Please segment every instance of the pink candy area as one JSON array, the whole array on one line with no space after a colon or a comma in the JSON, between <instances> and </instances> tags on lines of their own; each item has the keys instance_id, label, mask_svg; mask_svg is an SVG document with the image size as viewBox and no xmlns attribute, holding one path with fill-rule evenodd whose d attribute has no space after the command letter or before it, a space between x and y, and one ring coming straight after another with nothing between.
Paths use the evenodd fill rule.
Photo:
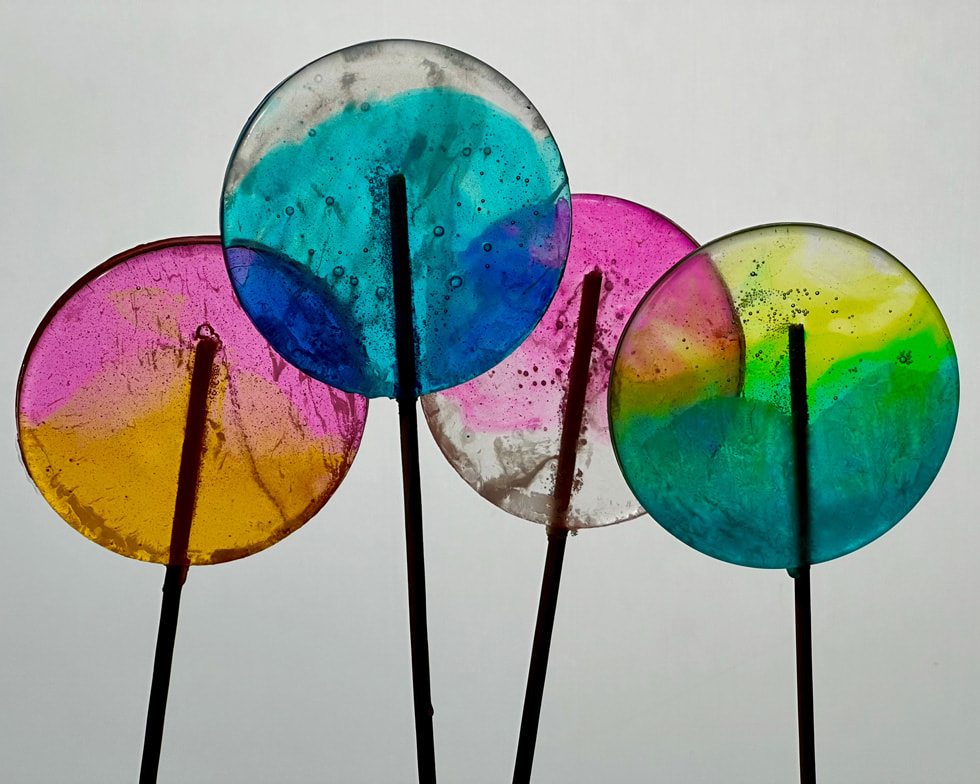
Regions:
<instances>
[{"instance_id":1,"label":"pink candy area","mask_svg":"<svg viewBox=\"0 0 980 784\"><path fill-rule=\"evenodd\" d=\"M162 351L192 356L199 328L206 324L222 341L216 363L227 368L233 384L236 376L260 378L270 383L260 393L252 384L253 394L282 394L290 403L311 437L350 441L350 421L363 423L368 402L359 396L342 393L309 378L282 359L260 335L236 301L228 278L219 237L173 239L142 246L114 257L69 290L50 311L37 338L44 342L44 351L30 351L33 379L59 378L59 384L36 383L24 388L19 401L19 414L34 425L46 420L102 372L139 382L140 377L152 375L152 368L143 366ZM356 448L361 429L355 426L352 447Z\"/></svg>"},{"instance_id":2,"label":"pink candy area","mask_svg":"<svg viewBox=\"0 0 980 784\"><path fill-rule=\"evenodd\" d=\"M697 247L686 233L660 214L631 202L599 195L573 195L571 245L563 280L546 314L526 341L502 363L468 383L422 398L423 409L439 447L460 475L488 500L516 516L543 524L551 524L556 469L568 376L574 352L584 275L597 269L603 276L583 419L583 429L576 456L576 476L564 525L572 529L609 525L638 516L643 511L622 478L611 443L606 402L609 376L618 342L634 309L661 275Z\"/></svg>"},{"instance_id":3,"label":"pink candy area","mask_svg":"<svg viewBox=\"0 0 980 784\"><path fill-rule=\"evenodd\" d=\"M668 269L698 246L685 232L662 215L640 205L610 196L572 195L573 224L570 250L563 280L545 316L526 341L499 365L472 381L439 394L457 403L464 427L486 433L525 430L554 432L557 443L567 375L572 359L584 275L595 268L603 273L603 292L600 300L586 409L591 435L609 443L605 396L616 347L630 315L648 290Z\"/></svg>"}]
</instances>

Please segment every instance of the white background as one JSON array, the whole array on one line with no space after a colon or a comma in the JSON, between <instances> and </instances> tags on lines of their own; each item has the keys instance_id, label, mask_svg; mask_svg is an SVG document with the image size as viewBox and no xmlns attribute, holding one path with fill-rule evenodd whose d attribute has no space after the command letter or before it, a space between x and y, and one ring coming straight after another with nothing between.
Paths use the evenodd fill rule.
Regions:
<instances>
[{"instance_id":1,"label":"white background","mask_svg":"<svg viewBox=\"0 0 980 784\"><path fill-rule=\"evenodd\" d=\"M957 344L963 393L958 431L945 466L923 502L893 531L854 555L813 569L817 771L822 783L980 781L980 578L975 507L977 448L977 230L980 211L980 8L975 2L542 2L377 2L19 3L0 3L0 259L2 544L0 562L0 781L126 783L137 779L163 569L117 556L80 537L49 509L18 462L13 398L19 364L35 326L60 293L93 266L132 245L169 236L216 233L223 170L244 121L269 89L312 58L368 39L409 36L448 44L489 62L522 88L550 124L564 156L573 191L611 194L653 206L702 241L751 225L796 219L852 230L883 246L913 270L940 304ZM397 426L393 401L372 402L362 449L346 482L321 514L284 543L239 563L192 570L183 597L160 774L160 782L413 782L415 770ZM787 574L726 566L685 547L647 518L569 539L535 765L535 782L789 782L797 777L793 589ZM545 544L544 529L495 510L460 481L422 430L422 464L436 745L440 782L510 781Z\"/></svg>"}]
</instances>

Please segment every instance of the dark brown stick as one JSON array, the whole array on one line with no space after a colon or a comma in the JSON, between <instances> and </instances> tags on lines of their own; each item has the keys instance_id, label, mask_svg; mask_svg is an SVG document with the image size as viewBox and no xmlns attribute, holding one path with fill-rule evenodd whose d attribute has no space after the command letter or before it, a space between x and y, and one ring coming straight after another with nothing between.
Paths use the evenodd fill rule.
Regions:
<instances>
[{"instance_id":1,"label":"dark brown stick","mask_svg":"<svg viewBox=\"0 0 980 784\"><path fill-rule=\"evenodd\" d=\"M795 587L796 640L800 774L802 784L816 784L815 761L810 574L810 507L808 453L808 413L804 327L801 323L789 326L789 348L791 407L793 423L798 556L799 566L793 572Z\"/></svg>"},{"instance_id":2,"label":"dark brown stick","mask_svg":"<svg viewBox=\"0 0 980 784\"><path fill-rule=\"evenodd\" d=\"M400 427L407 561L409 616L418 771L420 784L435 784L436 776L426 606L423 533L417 422L417 381L416 358L417 342L414 324L411 265L408 238L408 216L405 177L399 174L391 177L388 182L391 235L397 371L397 397Z\"/></svg>"},{"instance_id":3,"label":"dark brown stick","mask_svg":"<svg viewBox=\"0 0 980 784\"><path fill-rule=\"evenodd\" d=\"M197 494L200 469L204 448L204 438L214 360L219 343L215 337L200 333L194 356L190 395L179 473L168 563L164 581L160 620L156 645L139 782L143 784L155 784L157 778L182 586L188 569L187 548Z\"/></svg>"},{"instance_id":4,"label":"dark brown stick","mask_svg":"<svg viewBox=\"0 0 980 784\"><path fill-rule=\"evenodd\" d=\"M576 340L569 377L559 450L551 520L548 529L548 545L540 596L513 779L514 784L527 784L530 780L560 583L567 533L566 518L574 483L577 448L582 425L602 279L601 271L595 270L584 276Z\"/></svg>"}]
</instances>

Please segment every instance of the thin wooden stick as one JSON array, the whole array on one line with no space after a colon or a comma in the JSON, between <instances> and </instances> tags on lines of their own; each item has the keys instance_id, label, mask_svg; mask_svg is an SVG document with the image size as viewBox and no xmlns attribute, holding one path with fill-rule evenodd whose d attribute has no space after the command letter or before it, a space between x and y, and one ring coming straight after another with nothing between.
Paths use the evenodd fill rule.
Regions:
<instances>
[{"instance_id":1,"label":"thin wooden stick","mask_svg":"<svg viewBox=\"0 0 980 784\"><path fill-rule=\"evenodd\" d=\"M392 254L397 371L397 400L399 413L406 541L410 637L413 677L414 712L419 780L421 784L435 784L436 774L427 625L420 470L418 455L416 341L412 291L412 275L408 239L408 217L405 177L398 173L388 180Z\"/></svg>"},{"instance_id":2,"label":"thin wooden stick","mask_svg":"<svg viewBox=\"0 0 980 784\"><path fill-rule=\"evenodd\" d=\"M156 645L139 782L143 784L156 784L177 626L181 591L188 569L187 548L197 493L200 469L204 448L204 438L214 360L220 342L209 333L205 334L199 330L193 364L190 395L179 473L168 563L164 581L160 620Z\"/></svg>"},{"instance_id":3,"label":"thin wooden stick","mask_svg":"<svg viewBox=\"0 0 980 784\"><path fill-rule=\"evenodd\" d=\"M602 279L601 271L593 270L584 276L576 340L570 372L562 428L551 518L547 533L548 545L540 596L513 779L514 784L527 784L530 780L560 583L567 534L566 519L575 477L576 453L582 425Z\"/></svg>"},{"instance_id":4,"label":"thin wooden stick","mask_svg":"<svg viewBox=\"0 0 980 784\"><path fill-rule=\"evenodd\" d=\"M816 784L815 757L812 651L811 595L810 588L810 509L808 447L808 413L804 327L801 323L789 326L789 349L791 406L793 425L796 503L798 526L797 536L799 565L793 572L795 587L797 680L800 775L802 784Z\"/></svg>"}]
</instances>

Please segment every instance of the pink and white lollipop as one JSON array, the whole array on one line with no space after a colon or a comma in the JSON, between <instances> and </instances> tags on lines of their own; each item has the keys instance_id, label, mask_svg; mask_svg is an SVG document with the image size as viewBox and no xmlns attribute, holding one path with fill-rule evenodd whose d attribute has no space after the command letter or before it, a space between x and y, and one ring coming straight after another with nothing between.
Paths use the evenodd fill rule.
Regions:
<instances>
[{"instance_id":1,"label":"pink and white lollipop","mask_svg":"<svg viewBox=\"0 0 980 784\"><path fill-rule=\"evenodd\" d=\"M572 198L572 238L563 280L547 312L527 340L504 361L471 382L421 398L423 409L437 443L457 472L480 494L510 514L548 526L548 548L514 777L514 782L527 782L530 774L567 531L605 526L636 517L644 512L623 479L611 443L606 404L608 380L617 345L631 313L655 281L674 264L697 247L695 241L667 218L639 204L608 196L575 194Z\"/></svg>"}]
</instances>

